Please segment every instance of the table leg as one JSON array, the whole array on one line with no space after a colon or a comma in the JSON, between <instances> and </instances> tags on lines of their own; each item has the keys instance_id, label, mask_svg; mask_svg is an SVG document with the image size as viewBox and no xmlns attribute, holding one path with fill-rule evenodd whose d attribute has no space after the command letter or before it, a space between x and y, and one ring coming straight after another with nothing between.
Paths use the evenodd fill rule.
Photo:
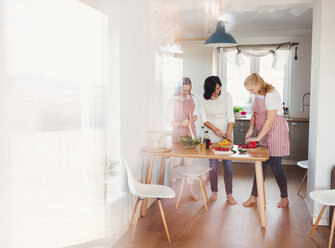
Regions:
<instances>
[{"instance_id":1,"label":"table leg","mask_svg":"<svg viewBox=\"0 0 335 248\"><path fill-rule=\"evenodd\" d=\"M257 185L257 189L259 205L259 212L261 227L264 228L266 227L266 223L265 206L265 196L264 183L263 174L262 165L261 161L255 161L255 169Z\"/></svg>"},{"instance_id":2,"label":"table leg","mask_svg":"<svg viewBox=\"0 0 335 248\"><path fill-rule=\"evenodd\" d=\"M163 185L164 184L164 180L165 168L166 157L161 157L161 164L160 173L159 184Z\"/></svg>"},{"instance_id":3,"label":"table leg","mask_svg":"<svg viewBox=\"0 0 335 248\"><path fill-rule=\"evenodd\" d=\"M146 184L150 184L151 182L152 173L153 167L154 157L152 156L149 157L149 162L147 170L146 180L145 182ZM145 216L146 215L146 211L148 200L148 198L145 198L143 202L141 212L141 216Z\"/></svg>"}]
</instances>

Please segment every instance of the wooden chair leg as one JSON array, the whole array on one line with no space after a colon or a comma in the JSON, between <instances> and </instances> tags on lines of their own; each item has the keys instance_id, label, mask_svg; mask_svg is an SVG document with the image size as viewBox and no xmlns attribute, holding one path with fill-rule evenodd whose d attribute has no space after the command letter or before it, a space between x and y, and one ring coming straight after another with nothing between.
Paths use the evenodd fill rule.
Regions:
<instances>
[{"instance_id":1,"label":"wooden chair leg","mask_svg":"<svg viewBox=\"0 0 335 248\"><path fill-rule=\"evenodd\" d=\"M199 182L202 194L203 201L205 206L206 212L208 210L205 197L204 190L202 186L202 183L200 177L199 178Z\"/></svg>"},{"instance_id":2,"label":"wooden chair leg","mask_svg":"<svg viewBox=\"0 0 335 248\"><path fill-rule=\"evenodd\" d=\"M135 232L138 220L140 216L141 207L142 207L143 200L141 198L140 202L139 207L138 207L136 212L134 225L133 228L131 238L131 242L133 242Z\"/></svg>"},{"instance_id":3,"label":"wooden chair leg","mask_svg":"<svg viewBox=\"0 0 335 248\"><path fill-rule=\"evenodd\" d=\"M129 225L129 227L131 227L133 222L134 216L136 212L138 205L138 204L140 200L140 198L138 197L135 204L131 219L131 221Z\"/></svg>"},{"instance_id":4,"label":"wooden chair leg","mask_svg":"<svg viewBox=\"0 0 335 248\"><path fill-rule=\"evenodd\" d=\"M335 224L335 211L333 211L332 223L331 226L330 235L328 248L331 248L332 244L333 237Z\"/></svg>"},{"instance_id":5,"label":"wooden chair leg","mask_svg":"<svg viewBox=\"0 0 335 248\"><path fill-rule=\"evenodd\" d=\"M264 205L266 209L266 201L265 188L265 182L263 182L263 193Z\"/></svg>"},{"instance_id":6,"label":"wooden chair leg","mask_svg":"<svg viewBox=\"0 0 335 248\"><path fill-rule=\"evenodd\" d=\"M200 181L201 179L202 186L204 190L206 198L206 202L208 202L209 198L208 200L208 196L206 188L203 180L201 176L200 177Z\"/></svg>"},{"instance_id":7,"label":"wooden chair leg","mask_svg":"<svg viewBox=\"0 0 335 248\"><path fill-rule=\"evenodd\" d=\"M185 179L186 178L184 175L182 182L182 183L178 197L176 205L176 209L178 209L179 202L181 197L184 185Z\"/></svg>"},{"instance_id":8,"label":"wooden chair leg","mask_svg":"<svg viewBox=\"0 0 335 248\"><path fill-rule=\"evenodd\" d=\"M327 205L323 205L323 206L319 215L315 224L311 233L310 232L310 237L312 237L320 220L324 212Z\"/></svg>"},{"instance_id":9,"label":"wooden chair leg","mask_svg":"<svg viewBox=\"0 0 335 248\"><path fill-rule=\"evenodd\" d=\"M297 194L298 196L304 183L307 177L308 170L307 172L306 170L306 172L301 183L297 192Z\"/></svg>"},{"instance_id":10,"label":"wooden chair leg","mask_svg":"<svg viewBox=\"0 0 335 248\"><path fill-rule=\"evenodd\" d=\"M170 242L170 238L166 222L165 218L164 213L160 199L157 199L158 201L159 208L161 216L162 221L166 234L169 244Z\"/></svg>"}]
</instances>

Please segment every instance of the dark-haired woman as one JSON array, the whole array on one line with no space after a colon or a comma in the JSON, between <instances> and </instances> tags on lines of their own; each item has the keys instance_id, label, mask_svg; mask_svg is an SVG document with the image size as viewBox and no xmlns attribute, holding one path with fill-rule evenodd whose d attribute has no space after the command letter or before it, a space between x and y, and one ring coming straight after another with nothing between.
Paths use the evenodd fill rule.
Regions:
<instances>
[{"instance_id":1,"label":"dark-haired woman","mask_svg":"<svg viewBox=\"0 0 335 248\"><path fill-rule=\"evenodd\" d=\"M269 147L269 160L262 163L263 169L263 175L265 179L267 165L269 165L273 172L281 194L281 199L277 206L280 208L284 208L288 206L287 179L285 172L282 167L282 156L288 156L290 151L288 126L286 121L283 117L282 101L278 91L270 84L265 82L261 76L257 73L253 73L247 77L244 83L245 88L251 93L255 95L255 99L253 105L253 114L250 121L250 126L246 136L246 143L253 141L259 141L261 145ZM247 207L253 204L257 203L257 190L256 179L254 176L254 180L251 195L247 201L242 204ZM252 138L252 136L255 126L256 132L256 137Z\"/></svg>"},{"instance_id":2,"label":"dark-haired woman","mask_svg":"<svg viewBox=\"0 0 335 248\"><path fill-rule=\"evenodd\" d=\"M227 92L220 91L222 84L218 76L209 76L204 83L204 94L200 101L199 110L202 121L209 130L209 137L213 143L220 142L224 136L232 141L232 132L235 121L233 107L232 96ZM224 176L226 195L229 204L233 205L237 204L232 194L232 160L223 160ZM210 198L211 201L217 201L218 183L218 159L209 159L209 165L211 169L209 173L212 194Z\"/></svg>"},{"instance_id":3,"label":"dark-haired woman","mask_svg":"<svg viewBox=\"0 0 335 248\"><path fill-rule=\"evenodd\" d=\"M197 119L197 115L194 115L195 108L195 104L191 93L192 85L191 81L188 77L184 77L181 85L177 89L175 94L169 101L167 118L169 123L172 127L172 135L173 143L179 143L178 138L182 136L186 136L190 135L188 125L190 125L194 136L196 133L195 122ZM181 160L184 159L184 165L192 165L192 158L184 158L175 157L173 160L173 164L170 170L170 177L171 185L174 189L176 187L177 175L176 167L181 165ZM186 180L189 187L189 197L196 201L200 199L194 191L193 184L193 178L187 176Z\"/></svg>"}]
</instances>

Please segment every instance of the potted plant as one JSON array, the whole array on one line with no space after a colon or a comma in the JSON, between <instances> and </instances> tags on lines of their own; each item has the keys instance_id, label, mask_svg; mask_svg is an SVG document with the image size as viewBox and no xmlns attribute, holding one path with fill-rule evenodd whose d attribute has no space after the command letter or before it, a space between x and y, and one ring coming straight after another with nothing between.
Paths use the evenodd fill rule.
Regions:
<instances>
[{"instance_id":1,"label":"potted plant","mask_svg":"<svg viewBox=\"0 0 335 248\"><path fill-rule=\"evenodd\" d=\"M235 117L240 117L241 115L241 111L243 111L243 107L235 106L234 107L234 111Z\"/></svg>"},{"instance_id":2,"label":"potted plant","mask_svg":"<svg viewBox=\"0 0 335 248\"><path fill-rule=\"evenodd\" d=\"M106 157L104 163L105 174L105 178L110 177L114 177L119 174L121 173L118 170L119 165L120 167L120 162L115 160L113 160L109 157Z\"/></svg>"},{"instance_id":3,"label":"potted plant","mask_svg":"<svg viewBox=\"0 0 335 248\"><path fill-rule=\"evenodd\" d=\"M103 160L104 174L105 181L104 179L105 185L105 200L106 198L108 183L115 177L121 174L119 167L120 167L120 161L117 161L110 158L112 157L106 156L104 162Z\"/></svg>"}]
</instances>

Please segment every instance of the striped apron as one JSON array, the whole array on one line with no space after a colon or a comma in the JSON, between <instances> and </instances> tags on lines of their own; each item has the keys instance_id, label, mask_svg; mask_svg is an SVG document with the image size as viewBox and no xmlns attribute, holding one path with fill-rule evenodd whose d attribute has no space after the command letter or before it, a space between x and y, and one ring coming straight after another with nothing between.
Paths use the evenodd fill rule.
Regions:
<instances>
[{"instance_id":1,"label":"striped apron","mask_svg":"<svg viewBox=\"0 0 335 248\"><path fill-rule=\"evenodd\" d=\"M287 123L283 116L276 115L274 122L271 128L267 134L259 141L260 145L269 147L269 155L275 157L289 156L290 152L289 135ZM255 115L256 136L259 134L266 120L267 114L267 110L265 106L265 100L258 97L256 97L253 106L253 111Z\"/></svg>"},{"instance_id":2,"label":"striped apron","mask_svg":"<svg viewBox=\"0 0 335 248\"><path fill-rule=\"evenodd\" d=\"M189 114L193 115L194 109L195 109L195 105L193 100L191 96L189 99L181 100L175 100L173 116L175 121L182 123L185 119L189 119ZM186 125L186 127L182 126L178 126L173 128L172 136L173 140L173 143L179 143L178 138L179 137L184 136L188 136L189 134L189 129ZM195 136L196 136L196 131L194 122L191 123L191 128Z\"/></svg>"}]
</instances>

